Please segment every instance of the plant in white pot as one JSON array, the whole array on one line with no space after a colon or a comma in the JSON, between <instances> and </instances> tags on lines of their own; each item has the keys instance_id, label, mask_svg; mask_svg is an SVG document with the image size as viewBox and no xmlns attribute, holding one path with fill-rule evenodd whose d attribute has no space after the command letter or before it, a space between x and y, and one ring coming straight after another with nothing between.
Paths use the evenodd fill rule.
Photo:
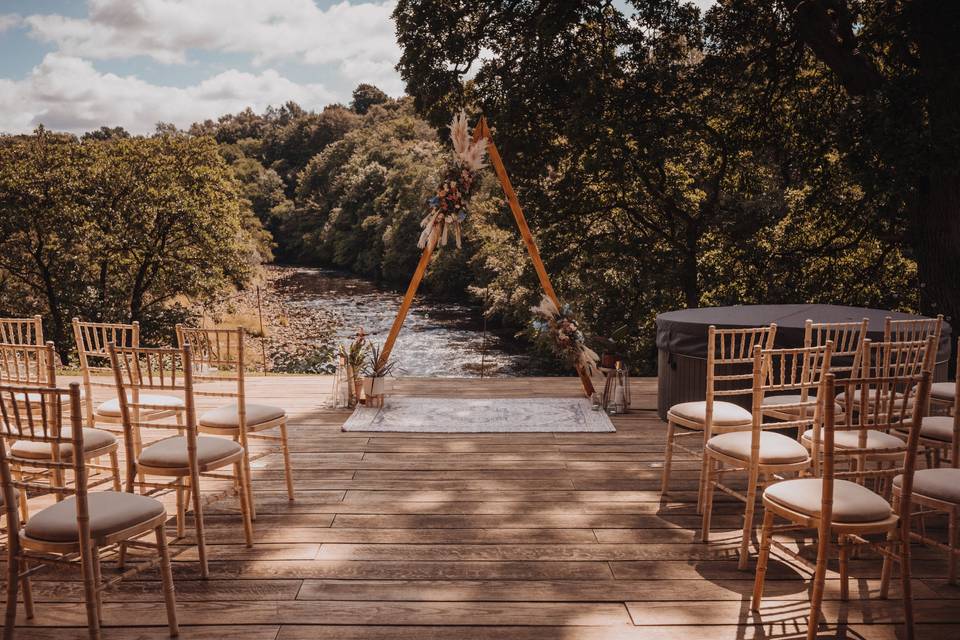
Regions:
<instances>
[{"instance_id":1,"label":"plant in white pot","mask_svg":"<svg viewBox=\"0 0 960 640\"><path fill-rule=\"evenodd\" d=\"M382 357L382 347L372 343L367 351L362 371L364 376L363 383L363 392L368 399L382 397L385 392L385 378L393 373L397 368L396 361Z\"/></svg>"}]
</instances>

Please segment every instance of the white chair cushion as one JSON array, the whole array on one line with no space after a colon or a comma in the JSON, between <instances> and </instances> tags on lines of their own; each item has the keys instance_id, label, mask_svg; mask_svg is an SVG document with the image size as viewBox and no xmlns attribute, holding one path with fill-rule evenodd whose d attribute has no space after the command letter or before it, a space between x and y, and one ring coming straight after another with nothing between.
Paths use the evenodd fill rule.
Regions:
<instances>
[{"instance_id":1,"label":"white chair cushion","mask_svg":"<svg viewBox=\"0 0 960 640\"><path fill-rule=\"evenodd\" d=\"M835 479L834 484L832 514L832 522L843 523L853 523L884 521L892 515L892 508L885 499L863 486L847 480ZM782 481L769 486L764 492L764 496L779 505L807 516L819 517L821 513L823 486L823 481L819 478L801 478Z\"/></svg>"},{"instance_id":2,"label":"white chair cushion","mask_svg":"<svg viewBox=\"0 0 960 640\"><path fill-rule=\"evenodd\" d=\"M167 411L185 408L184 401L179 397L145 393L139 393L139 404L144 404L155 405L162 408L140 408L141 414ZM121 418L120 402L118 398L114 398L99 405L96 409L95 413L100 416L116 418ZM132 402L131 393L127 394L128 401Z\"/></svg>"},{"instance_id":3,"label":"white chair cushion","mask_svg":"<svg viewBox=\"0 0 960 640\"><path fill-rule=\"evenodd\" d=\"M938 382L931 385L931 397L942 400L953 401L955 397L956 383L954 382Z\"/></svg>"},{"instance_id":4,"label":"white chair cushion","mask_svg":"<svg viewBox=\"0 0 960 640\"><path fill-rule=\"evenodd\" d=\"M32 403L40 403L41 401L42 394L33 392L29 392L25 393L21 392L17 392L12 395L19 401L26 401ZM61 404L69 404L70 399L68 395L61 395ZM81 389L80 396L81 401L85 397L83 392Z\"/></svg>"},{"instance_id":5,"label":"white chair cushion","mask_svg":"<svg viewBox=\"0 0 960 640\"><path fill-rule=\"evenodd\" d=\"M862 389L855 389L852 402L854 411L857 411L861 403ZM876 401L878 396L876 390L871 390L867 395L867 405L872 406ZM845 406L845 392L837 393L835 398L837 406ZM895 402L895 406L900 407L896 400L902 400L904 394L900 392L894 393ZM911 393L908 407L912 406L915 395Z\"/></svg>"},{"instance_id":6,"label":"white chair cushion","mask_svg":"<svg viewBox=\"0 0 960 640\"><path fill-rule=\"evenodd\" d=\"M934 469L922 469L914 472L913 493L952 503L960 504L960 469L948 468L938 468ZM894 486L902 487L902 474L894 477Z\"/></svg>"},{"instance_id":7,"label":"white chair cushion","mask_svg":"<svg viewBox=\"0 0 960 640\"><path fill-rule=\"evenodd\" d=\"M923 418L921 425L921 436L926 438L933 439L948 443L952 442L954 431L953 417L947 416L928 416Z\"/></svg>"},{"instance_id":8,"label":"white chair cushion","mask_svg":"<svg viewBox=\"0 0 960 640\"><path fill-rule=\"evenodd\" d=\"M750 425L752 421L752 416L751 412L735 404L721 401L714 401L713 410L712 425L727 426ZM706 401L693 401L678 404L673 406L669 409L668 415L673 415L684 420L704 424L706 417Z\"/></svg>"},{"instance_id":9,"label":"white chair cushion","mask_svg":"<svg viewBox=\"0 0 960 640\"><path fill-rule=\"evenodd\" d=\"M104 491L96 491L88 494L88 507L91 536L96 540L101 540L109 535L151 520L165 513L164 505L153 498L124 492ZM52 542L73 542L79 539L75 497L71 497L31 515L25 527L25 534L30 538Z\"/></svg>"},{"instance_id":10,"label":"white chair cushion","mask_svg":"<svg viewBox=\"0 0 960 640\"><path fill-rule=\"evenodd\" d=\"M759 452L759 460L761 464L790 464L803 462L809 459L809 454L806 448L794 439L778 433L764 431L760 433ZM751 453L752 431L739 431L712 436L706 446L715 452L744 461L749 461Z\"/></svg>"},{"instance_id":11,"label":"white chair cushion","mask_svg":"<svg viewBox=\"0 0 960 640\"><path fill-rule=\"evenodd\" d=\"M176 436L153 443L142 450L139 461L142 465L161 468L184 468L189 466L187 447L187 440L185 436ZM197 457L200 466L221 460L242 451L241 445L227 438L208 436L197 436Z\"/></svg>"},{"instance_id":12,"label":"white chair cushion","mask_svg":"<svg viewBox=\"0 0 960 640\"><path fill-rule=\"evenodd\" d=\"M50 460L52 456L52 447L51 443L22 440L16 440L11 446L11 453L19 457L41 460ZM108 447L117 443L115 436L108 432L93 428L82 428L84 453L87 453ZM60 459L68 459L72 457L73 449L72 442L60 443ZM71 437L72 432L70 427L64 427L61 432L61 436L67 438Z\"/></svg>"},{"instance_id":13,"label":"white chair cushion","mask_svg":"<svg viewBox=\"0 0 960 640\"><path fill-rule=\"evenodd\" d=\"M239 429L239 422L238 403L232 403L206 412L200 416L198 422L201 427L208 427L224 429ZM285 411L281 408L267 405L255 404L246 404L246 427L251 427L285 417Z\"/></svg>"},{"instance_id":14,"label":"white chair cushion","mask_svg":"<svg viewBox=\"0 0 960 640\"><path fill-rule=\"evenodd\" d=\"M866 430L866 447L872 449L885 449L906 450L906 444L903 440L893 435L883 432L872 430ZM854 449L859 448L859 431L834 431L834 441L835 447L840 448ZM802 435L803 441L813 442L813 432L811 428ZM821 445L825 432L821 431Z\"/></svg>"}]
</instances>

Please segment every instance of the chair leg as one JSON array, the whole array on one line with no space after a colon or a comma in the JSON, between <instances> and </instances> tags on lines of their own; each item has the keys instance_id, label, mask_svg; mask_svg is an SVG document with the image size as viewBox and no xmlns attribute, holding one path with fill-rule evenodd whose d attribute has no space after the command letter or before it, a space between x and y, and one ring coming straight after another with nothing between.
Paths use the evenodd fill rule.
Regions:
<instances>
[{"instance_id":1,"label":"chair leg","mask_svg":"<svg viewBox=\"0 0 960 640\"><path fill-rule=\"evenodd\" d=\"M183 538L185 534L185 519L186 503L184 493L184 486L185 478L178 478L176 485L176 528L177 538Z\"/></svg>"},{"instance_id":2,"label":"chair leg","mask_svg":"<svg viewBox=\"0 0 960 640\"><path fill-rule=\"evenodd\" d=\"M960 540L958 528L958 516L960 516L960 507L953 506L949 512L948 517L948 544L950 548L948 563L948 580L951 585L957 585L957 556L960 551Z\"/></svg>"},{"instance_id":3,"label":"chair leg","mask_svg":"<svg viewBox=\"0 0 960 640\"><path fill-rule=\"evenodd\" d=\"M20 491L18 499L19 505L21 523L25 523L29 518L29 507L27 493L26 491ZM13 479L16 481L22 481L22 474L19 468L11 469Z\"/></svg>"},{"instance_id":4,"label":"chair leg","mask_svg":"<svg viewBox=\"0 0 960 640\"><path fill-rule=\"evenodd\" d=\"M190 491L193 503L196 538L201 577L205 579L209 576L202 509L201 491L199 485L199 472L191 474Z\"/></svg>"},{"instance_id":5,"label":"chair leg","mask_svg":"<svg viewBox=\"0 0 960 640\"><path fill-rule=\"evenodd\" d=\"M704 451L704 460L707 461L703 486L703 506L701 536L701 541L705 543L709 542L713 503L715 493L714 472L719 470L722 463L713 459Z\"/></svg>"},{"instance_id":6,"label":"chair leg","mask_svg":"<svg viewBox=\"0 0 960 640\"><path fill-rule=\"evenodd\" d=\"M892 560L888 555L884 555L881 572L881 580L879 597L887 600L889 592L889 585L892 573ZM901 514L899 497L895 493L892 505L894 512L900 515L901 520L905 517L908 521L913 518L912 513L908 514ZM895 538L892 530L887 537L888 543L892 543ZM912 523L908 522L905 530L910 531Z\"/></svg>"},{"instance_id":7,"label":"chair leg","mask_svg":"<svg viewBox=\"0 0 960 640\"><path fill-rule=\"evenodd\" d=\"M32 595L32 588L30 576L27 576L21 579L21 587L23 594L23 600L25 613L27 620L32 620L35 614L34 607L34 603ZM22 570L25 574L29 569L31 564L25 559L22 560Z\"/></svg>"},{"instance_id":8,"label":"chair leg","mask_svg":"<svg viewBox=\"0 0 960 640\"><path fill-rule=\"evenodd\" d=\"M706 442L706 435L704 435L700 473L698 479L698 490L697 513L701 516L705 510L705 502L706 488L709 469Z\"/></svg>"},{"instance_id":9,"label":"chair leg","mask_svg":"<svg viewBox=\"0 0 960 640\"><path fill-rule=\"evenodd\" d=\"M109 454L113 477L113 488L117 493L122 491L120 471L119 465L118 452L114 451Z\"/></svg>"},{"instance_id":10,"label":"chair leg","mask_svg":"<svg viewBox=\"0 0 960 640\"><path fill-rule=\"evenodd\" d=\"M893 533L898 541L900 556L901 595L903 599L904 613L904 620L906 631L906 638L910 640L914 639L914 622L912 589L910 532L909 525L902 525Z\"/></svg>"},{"instance_id":11,"label":"chair leg","mask_svg":"<svg viewBox=\"0 0 960 640\"><path fill-rule=\"evenodd\" d=\"M838 538L839 548L839 567L840 579L841 601L846 602L849 600L849 564L850 548L849 539L843 535Z\"/></svg>"},{"instance_id":12,"label":"chair leg","mask_svg":"<svg viewBox=\"0 0 960 640\"><path fill-rule=\"evenodd\" d=\"M239 482L241 489L239 493L244 529L245 543L248 548L253 547L253 539L252 522L249 498L247 492L242 489L246 482L245 473L242 462L239 462L234 465L234 470Z\"/></svg>"},{"instance_id":13,"label":"chair leg","mask_svg":"<svg viewBox=\"0 0 960 640\"><path fill-rule=\"evenodd\" d=\"M289 501L294 501L294 490L290 457L286 419L283 419L280 423L281 444L285 468L285 474Z\"/></svg>"},{"instance_id":14,"label":"chair leg","mask_svg":"<svg viewBox=\"0 0 960 640\"><path fill-rule=\"evenodd\" d=\"M156 539L160 562L160 570L166 607L170 636L174 637L179 635L179 630L176 612L175 592L170 559L167 544L165 528L162 524L155 529Z\"/></svg>"},{"instance_id":15,"label":"chair leg","mask_svg":"<svg viewBox=\"0 0 960 640\"><path fill-rule=\"evenodd\" d=\"M738 569L745 570L748 568L749 556L749 547L754 526L754 515L756 500L757 482L748 476L747 500L744 517L744 524L741 539L740 551L738 565Z\"/></svg>"},{"instance_id":16,"label":"chair leg","mask_svg":"<svg viewBox=\"0 0 960 640\"><path fill-rule=\"evenodd\" d=\"M774 512L765 510L762 526L761 543L759 551L756 571L754 588L751 606L751 610L759 613L770 551L773 523L774 525Z\"/></svg>"},{"instance_id":17,"label":"chair leg","mask_svg":"<svg viewBox=\"0 0 960 640\"><path fill-rule=\"evenodd\" d=\"M830 534L829 530L820 534L818 541L817 559L810 601L811 605L808 622L807 640L815 640L818 632L820 612L823 596L826 570L829 559L830 547Z\"/></svg>"},{"instance_id":18,"label":"chair leg","mask_svg":"<svg viewBox=\"0 0 960 640\"><path fill-rule=\"evenodd\" d=\"M17 593L20 582L19 577L19 551L17 542L8 536L7 566L6 605L4 627L4 638L13 638L16 617L17 605Z\"/></svg>"},{"instance_id":19,"label":"chair leg","mask_svg":"<svg viewBox=\"0 0 960 640\"><path fill-rule=\"evenodd\" d=\"M122 571L126 568L126 556L127 546L125 542L120 542L118 545L118 552L117 565L118 569Z\"/></svg>"},{"instance_id":20,"label":"chair leg","mask_svg":"<svg viewBox=\"0 0 960 640\"><path fill-rule=\"evenodd\" d=\"M95 590L97 614L98 620L103 621L102 600L102 593L101 588L102 582L102 570L99 549L97 546L92 546L91 561L93 570Z\"/></svg>"},{"instance_id":21,"label":"chair leg","mask_svg":"<svg viewBox=\"0 0 960 640\"><path fill-rule=\"evenodd\" d=\"M669 487L669 480L671 471L673 451L674 441L674 434L675 428L672 422L668 421L664 457L664 463L662 472L661 489L661 499L668 493Z\"/></svg>"},{"instance_id":22,"label":"chair leg","mask_svg":"<svg viewBox=\"0 0 960 640\"><path fill-rule=\"evenodd\" d=\"M256 513L255 502L252 487L252 474L249 450L249 439L243 449L243 456L242 461L244 468L244 480L241 484L245 489L249 511L251 521L256 521Z\"/></svg>"},{"instance_id":23,"label":"chair leg","mask_svg":"<svg viewBox=\"0 0 960 640\"><path fill-rule=\"evenodd\" d=\"M94 568L94 547L91 545L87 550L81 550L81 558L85 597L85 601L87 616L89 637L93 640L100 640L100 624L97 601L98 596L95 583L96 575Z\"/></svg>"}]
</instances>

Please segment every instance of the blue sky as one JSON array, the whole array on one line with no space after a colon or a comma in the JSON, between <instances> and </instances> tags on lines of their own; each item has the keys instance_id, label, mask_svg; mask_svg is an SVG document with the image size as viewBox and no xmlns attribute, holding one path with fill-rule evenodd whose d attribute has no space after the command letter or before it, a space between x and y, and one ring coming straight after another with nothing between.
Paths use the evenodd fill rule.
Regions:
<instances>
[{"instance_id":1,"label":"blue sky","mask_svg":"<svg viewBox=\"0 0 960 640\"><path fill-rule=\"evenodd\" d=\"M394 67L399 56L390 15L395 0L0 0L0 132L29 132L41 122L52 128L79 132L105 125L120 125L140 134L152 131L158 120L182 126L250 106L257 110L292 99L311 109L334 102L347 102L354 87L361 82L373 82L392 95L400 95L404 88Z\"/></svg>"},{"instance_id":2,"label":"blue sky","mask_svg":"<svg viewBox=\"0 0 960 640\"><path fill-rule=\"evenodd\" d=\"M15 133L32 131L39 123L53 129L80 132L103 126L122 126L135 133L150 133L161 120L184 128L193 122L252 107L257 111L292 100L314 110L333 102L348 102L353 88L361 82L373 83L394 97L403 93L403 85L394 67L400 55L390 17L396 0L0 0L0 132ZM693 0L703 7L714 0Z\"/></svg>"}]
</instances>

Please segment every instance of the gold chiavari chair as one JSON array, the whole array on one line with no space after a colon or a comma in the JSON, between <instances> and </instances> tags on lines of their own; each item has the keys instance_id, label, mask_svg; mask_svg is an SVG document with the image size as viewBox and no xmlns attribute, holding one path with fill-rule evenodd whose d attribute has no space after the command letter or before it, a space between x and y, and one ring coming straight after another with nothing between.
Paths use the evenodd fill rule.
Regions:
<instances>
[{"instance_id":1,"label":"gold chiavari chair","mask_svg":"<svg viewBox=\"0 0 960 640\"><path fill-rule=\"evenodd\" d=\"M720 433L726 431L749 430L752 420L751 412L735 403L715 399L720 397L750 396L752 392L750 367L753 362L753 348L758 345L767 349L772 348L776 333L776 324L766 327L735 329L717 329L711 325L708 330L708 347L706 367L706 400L680 403L668 409L664 467L662 472L661 499L668 493L674 450L678 450L701 460L701 471L698 486L698 513L702 511L704 482L706 475L706 459L702 452L709 433ZM689 447L678 441L694 437L700 440L701 448Z\"/></svg>"},{"instance_id":2,"label":"gold chiavari chair","mask_svg":"<svg viewBox=\"0 0 960 640\"><path fill-rule=\"evenodd\" d=\"M816 323L809 319L805 321L804 347L823 347L829 340L833 345L831 364L831 372L840 377L848 376L855 371L859 373L863 342L867 335L869 319L865 318L858 322ZM785 410L770 409L770 405L783 404L789 400L806 403L808 394L812 391L804 391L786 396L776 395L766 395L763 400L763 415L780 420L792 420L798 414Z\"/></svg>"},{"instance_id":3,"label":"gold chiavari chair","mask_svg":"<svg viewBox=\"0 0 960 640\"><path fill-rule=\"evenodd\" d=\"M93 427L97 422L107 424L118 424L122 422L119 400L114 398L101 403L94 408L93 388L115 389L107 348L110 343L120 347L140 347L140 330L138 321L130 324L87 322L74 318L72 323L82 377L86 410L85 414L88 427ZM149 411L157 419L173 416L180 422L185 409L181 399L174 396L158 394L151 394L150 403L154 408Z\"/></svg>"},{"instance_id":4,"label":"gold chiavari chair","mask_svg":"<svg viewBox=\"0 0 960 640\"><path fill-rule=\"evenodd\" d=\"M30 345L39 346L44 344L42 316L36 315L30 318L0 318L0 342L8 344Z\"/></svg>"},{"instance_id":5,"label":"gold chiavari chair","mask_svg":"<svg viewBox=\"0 0 960 640\"><path fill-rule=\"evenodd\" d=\"M57 384L56 369L57 356L52 341L41 346L0 343L0 384L11 385L30 390L21 392L18 401L35 405L44 398L40 391L45 388L55 388ZM84 428L84 460L88 471L108 473L106 477L89 485L95 486L112 481L115 490L120 490L120 479L118 459L119 444L111 433L96 428ZM46 443L28 440L19 440L9 435L10 452L18 461L27 460L42 462L52 460L55 453ZM14 477L44 475L42 467L18 462L12 465ZM26 494L21 492L21 518L26 521L28 514ZM110 462L109 466L93 462L106 455ZM72 455L72 448L64 446L60 455L65 456ZM65 396L59 396L64 403L69 399Z\"/></svg>"},{"instance_id":6,"label":"gold chiavari chair","mask_svg":"<svg viewBox=\"0 0 960 640\"><path fill-rule=\"evenodd\" d=\"M794 428L803 431L819 423L821 407L816 392L821 390L831 362L832 341L821 347L762 350L758 344L753 353L752 417L751 430L710 435L705 448L706 469L702 540L708 543L714 494L717 489L745 503L744 525L741 538L739 568L745 570L749 557L749 546L754 528L754 513L758 488L765 486L786 474L798 474L806 471L812 462L808 450L794 438L774 432L770 429ZM793 415L793 420L763 424L763 399L769 392L788 399L779 405L767 405L771 409ZM731 473L747 473L746 493L741 492L725 483L724 476Z\"/></svg>"},{"instance_id":7,"label":"gold chiavari chair","mask_svg":"<svg viewBox=\"0 0 960 640\"><path fill-rule=\"evenodd\" d=\"M927 416L922 419L920 431L920 444L933 452L934 468L920 469L914 473L911 503L917 506L918 510L910 513L906 516L921 523L920 531L911 533L913 538L929 546L946 552L948 557L948 579L951 584L958 584L958 559L960 555L960 414L956 399L960 394L955 393L952 416ZM948 523L946 543L927 534L923 519L932 514L946 514ZM893 483L893 493L894 505L901 516L905 513L900 505L903 488L903 477L895 477ZM956 391L960 391L960 377L953 384ZM949 467L939 468L944 459L949 463Z\"/></svg>"},{"instance_id":8,"label":"gold chiavari chair","mask_svg":"<svg viewBox=\"0 0 960 640\"><path fill-rule=\"evenodd\" d=\"M86 480L84 430L82 423L80 385L74 382L69 389L23 387L0 385L0 424L10 439L37 443L55 452L53 458L45 461L22 459L0 442L0 481L8 530L6 606L4 639L13 640L18 603L18 587L22 587L24 607L28 621L35 617L30 578L46 565L79 565L82 573L89 637L98 640L103 619L102 592L122 580L154 567L160 567L170 636L178 635L173 579L164 526L166 515L163 505L155 499L130 493L107 491L90 492ZM102 578L101 559L122 544L126 548L149 550L156 556L108 580ZM53 492L59 501L35 514L24 526L19 522L17 509L13 505L18 492ZM29 463L46 467L56 483L51 485L13 479L11 465ZM38 402L23 402L18 398L27 393L37 394ZM71 486L61 480L71 470L76 480ZM64 405L70 408L70 427L62 426L66 413ZM141 539L151 534L155 535L155 542Z\"/></svg>"},{"instance_id":9,"label":"gold chiavari chair","mask_svg":"<svg viewBox=\"0 0 960 640\"><path fill-rule=\"evenodd\" d=\"M248 548L253 544L252 529L243 461L243 447L229 438L197 435L197 427L191 349L187 344L183 349L119 347L107 345L120 403L126 446L126 487L129 492L138 486L142 494L153 495L172 490L176 492L176 524L178 537L184 536L187 502L192 499L201 576L206 578L208 574L200 478L204 477L228 481L239 494L245 539ZM185 411L185 424L170 424L168 415L158 418L152 392L181 393ZM164 431L166 436L154 442L144 443L143 434L145 430ZM211 472L233 467L233 474ZM150 475L171 479L163 481L151 481Z\"/></svg>"},{"instance_id":10,"label":"gold chiavari chair","mask_svg":"<svg viewBox=\"0 0 960 640\"><path fill-rule=\"evenodd\" d=\"M252 476L250 466L252 441L265 441L279 446L284 461L286 486L289 500L294 500L294 490L287 434L286 414L283 408L262 404L247 403L245 380L244 329L205 329L177 325L178 344L182 347L189 344L192 349L195 383L206 383L201 387L195 386L195 395L200 396L234 398L234 401L198 415L199 432L228 436L244 446L248 497L252 515L255 521L255 506L252 489ZM278 428L279 435L263 433ZM270 454L270 450L260 453L259 457ZM206 387L218 387L212 391Z\"/></svg>"},{"instance_id":11,"label":"gold chiavari chair","mask_svg":"<svg viewBox=\"0 0 960 640\"><path fill-rule=\"evenodd\" d=\"M909 513L912 503L916 456L919 443L919 429L910 429L906 448L900 451L899 463L886 469L866 470L853 463L862 450L835 447L835 437L838 433L889 429L898 425L920 424L929 392L932 371L926 368L921 374L901 377L856 377L840 380L829 374L823 394L825 417L822 432L822 476L787 480L769 486L763 493L764 517L751 610L759 612L771 546L792 557L804 561L785 544L772 538L774 533L810 529L817 530L818 541L807 633L808 640L817 638L820 608L823 598L826 571L835 537L839 551L841 600L849 600L849 560L852 548L868 546L884 556L880 597L887 598L892 561L899 563L907 638L914 638L910 554L910 519L900 519L888 500L865 486L865 479L901 476L900 510ZM890 403L883 399L902 388L906 402ZM853 411L855 391L859 391L860 411ZM837 412L838 388L843 390L844 400ZM787 525L774 525L776 517L790 521ZM885 536L885 540L873 541L866 536Z\"/></svg>"}]
</instances>

